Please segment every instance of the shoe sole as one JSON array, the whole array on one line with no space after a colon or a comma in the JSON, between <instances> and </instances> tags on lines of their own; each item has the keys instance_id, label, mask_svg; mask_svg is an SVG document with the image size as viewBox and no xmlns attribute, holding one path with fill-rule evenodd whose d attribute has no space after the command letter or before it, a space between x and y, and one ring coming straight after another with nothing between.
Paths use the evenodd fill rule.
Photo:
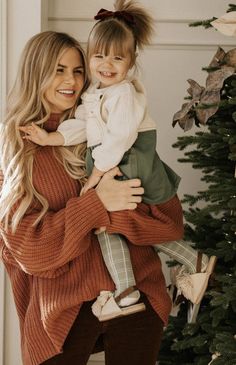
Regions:
<instances>
[{"instance_id":1,"label":"shoe sole","mask_svg":"<svg viewBox=\"0 0 236 365\"><path fill-rule=\"evenodd\" d=\"M127 307L123 308L119 308L121 309L121 311L99 316L98 319L101 322L112 319L129 315L140 312L146 310L146 307L144 303L140 303Z\"/></svg>"},{"instance_id":2,"label":"shoe sole","mask_svg":"<svg viewBox=\"0 0 236 365\"><path fill-rule=\"evenodd\" d=\"M203 297L208 286L209 281L210 277L214 270L216 264L217 258L216 256L211 256L208 263L205 273L209 274L206 280L201 292L200 292L199 296L198 296L193 304L197 304L196 305L200 303Z\"/></svg>"}]
</instances>

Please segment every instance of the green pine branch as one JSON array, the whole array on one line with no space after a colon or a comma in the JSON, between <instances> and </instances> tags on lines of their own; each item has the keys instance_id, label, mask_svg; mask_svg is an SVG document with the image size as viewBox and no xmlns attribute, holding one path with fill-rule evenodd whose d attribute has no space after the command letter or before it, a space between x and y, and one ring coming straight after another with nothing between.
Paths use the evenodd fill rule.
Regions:
<instances>
[{"instance_id":1,"label":"green pine branch","mask_svg":"<svg viewBox=\"0 0 236 365\"><path fill-rule=\"evenodd\" d=\"M159 365L173 365L173 361L182 365L206 365L212 360L212 354L219 353L220 355L213 361L211 365L236 365L236 180L235 176L236 154L236 73L225 81L220 93L220 101L217 112L208 119L206 128L201 129L194 134L180 137L173 146L184 153L178 162L191 164L192 168L200 170L205 187L201 191L185 194L183 200L189 208L184 211L185 221L185 238L199 250L209 255L216 255L218 259L214 274L200 307L199 315L195 324L186 324L187 302L182 304L177 317L172 317L166 331L159 358ZM197 109L206 109L207 105L199 104L191 109L190 113L195 120L195 124L201 128L200 122L197 118ZM214 18L205 21L193 23L189 26L196 26L200 25L206 28L210 27L210 23ZM236 11L236 4L229 4L229 11ZM208 73L216 70L206 69Z\"/></svg>"}]
</instances>

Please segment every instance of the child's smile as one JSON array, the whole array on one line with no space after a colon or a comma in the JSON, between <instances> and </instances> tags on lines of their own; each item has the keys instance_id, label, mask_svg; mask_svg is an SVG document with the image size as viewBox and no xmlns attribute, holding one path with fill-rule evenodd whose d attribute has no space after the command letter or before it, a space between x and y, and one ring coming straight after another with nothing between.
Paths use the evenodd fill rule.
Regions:
<instances>
[{"instance_id":1,"label":"child's smile","mask_svg":"<svg viewBox=\"0 0 236 365\"><path fill-rule=\"evenodd\" d=\"M124 56L115 55L111 53L107 55L101 53L92 55L91 59L89 64L91 73L93 77L100 81L100 87L103 88L118 83L122 81L126 78L127 73L131 67L131 59L130 55Z\"/></svg>"}]
</instances>

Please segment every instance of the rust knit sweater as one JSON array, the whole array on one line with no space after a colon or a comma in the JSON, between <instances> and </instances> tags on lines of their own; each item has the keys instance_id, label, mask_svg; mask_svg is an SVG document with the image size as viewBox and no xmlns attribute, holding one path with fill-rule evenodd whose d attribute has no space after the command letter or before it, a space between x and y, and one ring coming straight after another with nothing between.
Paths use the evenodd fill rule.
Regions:
<instances>
[{"instance_id":1,"label":"rust knit sweater","mask_svg":"<svg viewBox=\"0 0 236 365\"><path fill-rule=\"evenodd\" d=\"M129 247L138 288L146 294L153 307L166 324L171 305L166 289L160 261L158 256L149 245L182 238L183 232L182 211L178 198L174 197L170 201L152 209L142 204L134 211L128 211L108 213L99 199L95 190L91 190L83 196L79 198L80 184L67 175L63 167L55 158L51 147L43 147L38 149L34 159L33 180L36 189L49 200L49 209L40 223L34 228L32 224L38 212L33 212L24 217L19 225L16 234L4 233L4 240L0 241L1 256L10 278L20 324L23 365L37 365L62 351L64 341L78 313L83 302L96 298L101 290L114 290L114 285L104 264L99 246L93 229L103 226L107 227L109 232L119 232L126 236L129 241ZM55 130L58 124L58 116L52 115L46 126L48 130Z\"/></svg>"}]
</instances>

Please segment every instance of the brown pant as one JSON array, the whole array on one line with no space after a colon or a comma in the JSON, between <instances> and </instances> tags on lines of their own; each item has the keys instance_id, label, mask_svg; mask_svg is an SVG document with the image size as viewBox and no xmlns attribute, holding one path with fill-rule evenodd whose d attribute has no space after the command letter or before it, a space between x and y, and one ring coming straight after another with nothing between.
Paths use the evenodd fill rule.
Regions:
<instances>
[{"instance_id":1,"label":"brown pant","mask_svg":"<svg viewBox=\"0 0 236 365\"><path fill-rule=\"evenodd\" d=\"M99 322L96 317L92 314L91 307L92 302L85 302L82 307L67 337L63 347L63 353L56 356L42 363L42 365L86 365L89 359L91 353L105 350L105 365L155 365L156 363L161 340L163 331L163 323L159 317L153 309L144 295L141 298L147 307L145 311L103 322Z\"/></svg>"}]
</instances>

